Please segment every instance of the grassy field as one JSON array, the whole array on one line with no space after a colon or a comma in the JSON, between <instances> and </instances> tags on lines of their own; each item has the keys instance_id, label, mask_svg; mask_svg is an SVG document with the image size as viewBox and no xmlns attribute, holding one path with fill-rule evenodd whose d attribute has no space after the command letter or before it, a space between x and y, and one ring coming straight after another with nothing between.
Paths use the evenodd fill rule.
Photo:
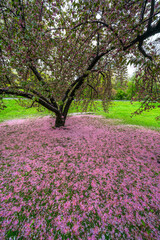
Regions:
<instances>
[{"instance_id":1,"label":"grassy field","mask_svg":"<svg viewBox=\"0 0 160 240\"><path fill-rule=\"evenodd\" d=\"M112 105L109 109L109 112L107 113L103 111L102 105L100 101L96 101L96 108L94 111L92 110L94 114L101 115L108 119L117 119L122 121L118 121L119 123L124 124L138 125L157 130L160 130L160 121L157 121L156 118L160 113L159 108L157 108L151 111L142 113L141 115L135 115L132 117L130 115L140 107L140 103L135 101L132 105L129 101L114 101ZM4 103L6 104L7 108L4 110L0 112L0 122L2 122L6 120L22 118L27 118L41 116L50 115L51 113L47 110L42 108L39 112L36 108L30 108L19 106L17 100L11 99L6 100L5 98ZM81 112L81 106L77 109L73 103L70 110L70 113L79 112Z\"/></svg>"},{"instance_id":2,"label":"grassy field","mask_svg":"<svg viewBox=\"0 0 160 240\"><path fill-rule=\"evenodd\" d=\"M39 111L35 108L34 107L30 108L25 107L25 106L23 107L19 105L17 100L13 99L5 99L2 101L6 104L7 108L6 108L2 111L0 111L0 122L6 121L7 120L23 118L28 118L40 116L45 116L50 114L50 113L47 109L43 109L42 107L41 111ZM27 101L29 102L28 99Z\"/></svg>"}]
</instances>

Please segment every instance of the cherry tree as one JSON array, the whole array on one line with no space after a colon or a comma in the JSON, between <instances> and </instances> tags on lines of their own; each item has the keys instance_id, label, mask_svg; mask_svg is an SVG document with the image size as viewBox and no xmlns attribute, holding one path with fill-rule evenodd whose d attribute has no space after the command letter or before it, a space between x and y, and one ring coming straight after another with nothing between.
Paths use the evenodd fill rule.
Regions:
<instances>
[{"instance_id":1,"label":"cherry tree","mask_svg":"<svg viewBox=\"0 0 160 240\"><path fill-rule=\"evenodd\" d=\"M154 100L153 93L155 89L153 85L158 83L159 79L159 57L155 50L154 45L150 39L155 36L160 32L160 2L152 0L135 1L93 0L95 1L71 0L66 1L60 0L0 0L0 83L0 94L3 98L5 94L24 97L30 99L48 109L56 115L55 127L64 126L68 111L73 100L82 99L84 93L87 101L97 94L99 85L103 86L104 101L104 108L106 99L109 102L111 90L111 69L117 61L120 66L131 63L140 67L137 79L137 85L141 93L140 84L150 87L150 99ZM147 70L153 78L146 78Z\"/></svg>"}]
</instances>

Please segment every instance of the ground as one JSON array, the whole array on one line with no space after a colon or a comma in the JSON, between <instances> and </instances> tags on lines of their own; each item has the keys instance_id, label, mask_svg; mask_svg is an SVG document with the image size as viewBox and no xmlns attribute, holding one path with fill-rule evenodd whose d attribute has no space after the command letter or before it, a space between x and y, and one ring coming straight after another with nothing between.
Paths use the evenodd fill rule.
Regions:
<instances>
[{"instance_id":1,"label":"ground","mask_svg":"<svg viewBox=\"0 0 160 240\"><path fill-rule=\"evenodd\" d=\"M0 166L1 170L0 181L0 199L1 203L0 214L1 226L0 239L105 239L159 239L160 234L158 214L160 205L159 178L160 164L156 163L160 153L159 146L160 133L155 131L139 127L121 125L117 122L106 120L100 116L70 116L66 122L66 126L58 129L54 129L54 121L51 117L23 120L16 120L0 123Z\"/></svg>"}]
</instances>

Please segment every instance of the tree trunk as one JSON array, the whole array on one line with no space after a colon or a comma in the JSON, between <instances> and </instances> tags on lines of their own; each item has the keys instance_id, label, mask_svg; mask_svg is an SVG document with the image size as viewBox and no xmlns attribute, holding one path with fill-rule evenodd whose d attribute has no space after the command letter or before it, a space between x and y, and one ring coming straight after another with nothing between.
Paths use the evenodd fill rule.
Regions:
<instances>
[{"instance_id":1,"label":"tree trunk","mask_svg":"<svg viewBox=\"0 0 160 240\"><path fill-rule=\"evenodd\" d=\"M61 127L65 125L65 120L63 116L61 115L56 115L55 127Z\"/></svg>"}]
</instances>

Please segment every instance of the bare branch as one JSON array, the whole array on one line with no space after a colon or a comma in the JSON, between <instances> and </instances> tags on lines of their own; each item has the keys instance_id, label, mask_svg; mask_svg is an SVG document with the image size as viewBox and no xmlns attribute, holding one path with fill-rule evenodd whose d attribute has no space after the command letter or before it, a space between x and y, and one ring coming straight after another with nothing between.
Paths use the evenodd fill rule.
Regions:
<instances>
[{"instance_id":1,"label":"bare branch","mask_svg":"<svg viewBox=\"0 0 160 240\"><path fill-rule=\"evenodd\" d=\"M84 73L81 77L77 78L77 80L73 83L71 85L66 92L64 97L62 101L64 103L61 106L61 111L63 110L63 114L64 118L66 117L67 113L71 103L72 103L73 100L76 92L82 85L85 79L89 74L92 69L102 57L109 53L110 51L114 49L114 47L111 47L110 49L105 52L102 53L94 58L88 67L86 73ZM64 104L66 100L66 103L64 109L63 109L62 109L64 105Z\"/></svg>"},{"instance_id":2,"label":"bare branch","mask_svg":"<svg viewBox=\"0 0 160 240\"><path fill-rule=\"evenodd\" d=\"M148 23L147 30L150 30L152 21L152 17L154 13L155 4L155 0L152 0L151 3L150 17Z\"/></svg>"},{"instance_id":3,"label":"bare branch","mask_svg":"<svg viewBox=\"0 0 160 240\"><path fill-rule=\"evenodd\" d=\"M101 34L97 33L97 57L99 54L99 47L100 35Z\"/></svg>"},{"instance_id":4,"label":"bare branch","mask_svg":"<svg viewBox=\"0 0 160 240\"><path fill-rule=\"evenodd\" d=\"M39 17L39 21L43 21L42 20L43 6L44 2L42 0L40 13Z\"/></svg>"},{"instance_id":5,"label":"bare branch","mask_svg":"<svg viewBox=\"0 0 160 240\"><path fill-rule=\"evenodd\" d=\"M88 86L96 92L96 93L98 97L98 92L97 91L93 86L88 83L87 84Z\"/></svg>"},{"instance_id":6,"label":"bare branch","mask_svg":"<svg viewBox=\"0 0 160 240\"><path fill-rule=\"evenodd\" d=\"M88 21L78 24L73 28L71 29L73 30L84 24L93 23L97 23L98 25L98 23L111 30L116 37L119 41L122 46L124 47L124 43L123 42L120 38L118 34L119 33L116 33L113 27L106 23L102 21L98 20L94 20L92 21Z\"/></svg>"},{"instance_id":7,"label":"bare branch","mask_svg":"<svg viewBox=\"0 0 160 240\"><path fill-rule=\"evenodd\" d=\"M56 101L50 92L46 82L44 80L41 75L38 71L35 66L31 65L30 64L30 68L33 72L37 78L42 84L42 86L46 86L47 88L45 90L48 94L49 92L49 97L51 102L54 106L55 107L58 109L58 105L57 105Z\"/></svg>"},{"instance_id":8,"label":"bare branch","mask_svg":"<svg viewBox=\"0 0 160 240\"><path fill-rule=\"evenodd\" d=\"M34 95L30 93L25 92L13 89L12 89L8 87L9 88L0 88L0 95L2 94L6 94L18 96L21 96L25 98L32 99L30 100L34 99ZM50 104L41 98L37 98L35 101L43 106L49 110L50 110L56 114L60 114L59 110L58 109L54 107Z\"/></svg>"},{"instance_id":9,"label":"bare branch","mask_svg":"<svg viewBox=\"0 0 160 240\"><path fill-rule=\"evenodd\" d=\"M159 11L155 13L150 17L144 20L136 25L130 30L125 31L124 34L125 34L130 31L131 32L141 25L148 21L149 21L150 18L152 18L157 15L160 14L160 11Z\"/></svg>"},{"instance_id":10,"label":"bare branch","mask_svg":"<svg viewBox=\"0 0 160 240\"><path fill-rule=\"evenodd\" d=\"M11 36L9 30L9 29L5 15L4 11L3 10L2 8L3 17L5 25L5 26L8 34L9 40Z\"/></svg>"},{"instance_id":11,"label":"bare branch","mask_svg":"<svg viewBox=\"0 0 160 240\"><path fill-rule=\"evenodd\" d=\"M25 16L24 7L23 0L22 1L21 5L22 17L22 21L24 24L23 26L21 23L22 28L25 29L26 21L25 20Z\"/></svg>"},{"instance_id":12,"label":"bare branch","mask_svg":"<svg viewBox=\"0 0 160 240\"><path fill-rule=\"evenodd\" d=\"M0 3L0 8L6 8L4 9L3 10L4 12L5 10L5 9L10 11L16 18L17 15L12 11L13 10L8 7L4 5L1 5ZM0 10L2 11L2 9Z\"/></svg>"},{"instance_id":13,"label":"bare branch","mask_svg":"<svg viewBox=\"0 0 160 240\"><path fill-rule=\"evenodd\" d=\"M137 43L141 42L142 40L142 42L148 38L155 35L155 34L160 33L160 19L155 26L150 27L150 29L145 32L141 35L137 36L138 37L134 39L129 45L124 47L123 49L124 51L128 49Z\"/></svg>"},{"instance_id":14,"label":"bare branch","mask_svg":"<svg viewBox=\"0 0 160 240\"><path fill-rule=\"evenodd\" d=\"M144 55L142 56L149 58L152 62L152 57L146 53L142 46L143 45L143 41L140 41L138 45L138 46L139 51Z\"/></svg>"},{"instance_id":15,"label":"bare branch","mask_svg":"<svg viewBox=\"0 0 160 240\"><path fill-rule=\"evenodd\" d=\"M34 100L28 108L27 106L27 109L32 108L35 102Z\"/></svg>"},{"instance_id":16,"label":"bare branch","mask_svg":"<svg viewBox=\"0 0 160 240\"><path fill-rule=\"evenodd\" d=\"M43 79L39 72L38 71L35 66L31 65L29 66L30 68L37 78L42 84L43 85L45 85L46 84Z\"/></svg>"},{"instance_id":17,"label":"bare branch","mask_svg":"<svg viewBox=\"0 0 160 240\"><path fill-rule=\"evenodd\" d=\"M149 0L143 0L142 9L141 13L140 22L144 21L143 20L146 7L146 5L148 1Z\"/></svg>"}]
</instances>

